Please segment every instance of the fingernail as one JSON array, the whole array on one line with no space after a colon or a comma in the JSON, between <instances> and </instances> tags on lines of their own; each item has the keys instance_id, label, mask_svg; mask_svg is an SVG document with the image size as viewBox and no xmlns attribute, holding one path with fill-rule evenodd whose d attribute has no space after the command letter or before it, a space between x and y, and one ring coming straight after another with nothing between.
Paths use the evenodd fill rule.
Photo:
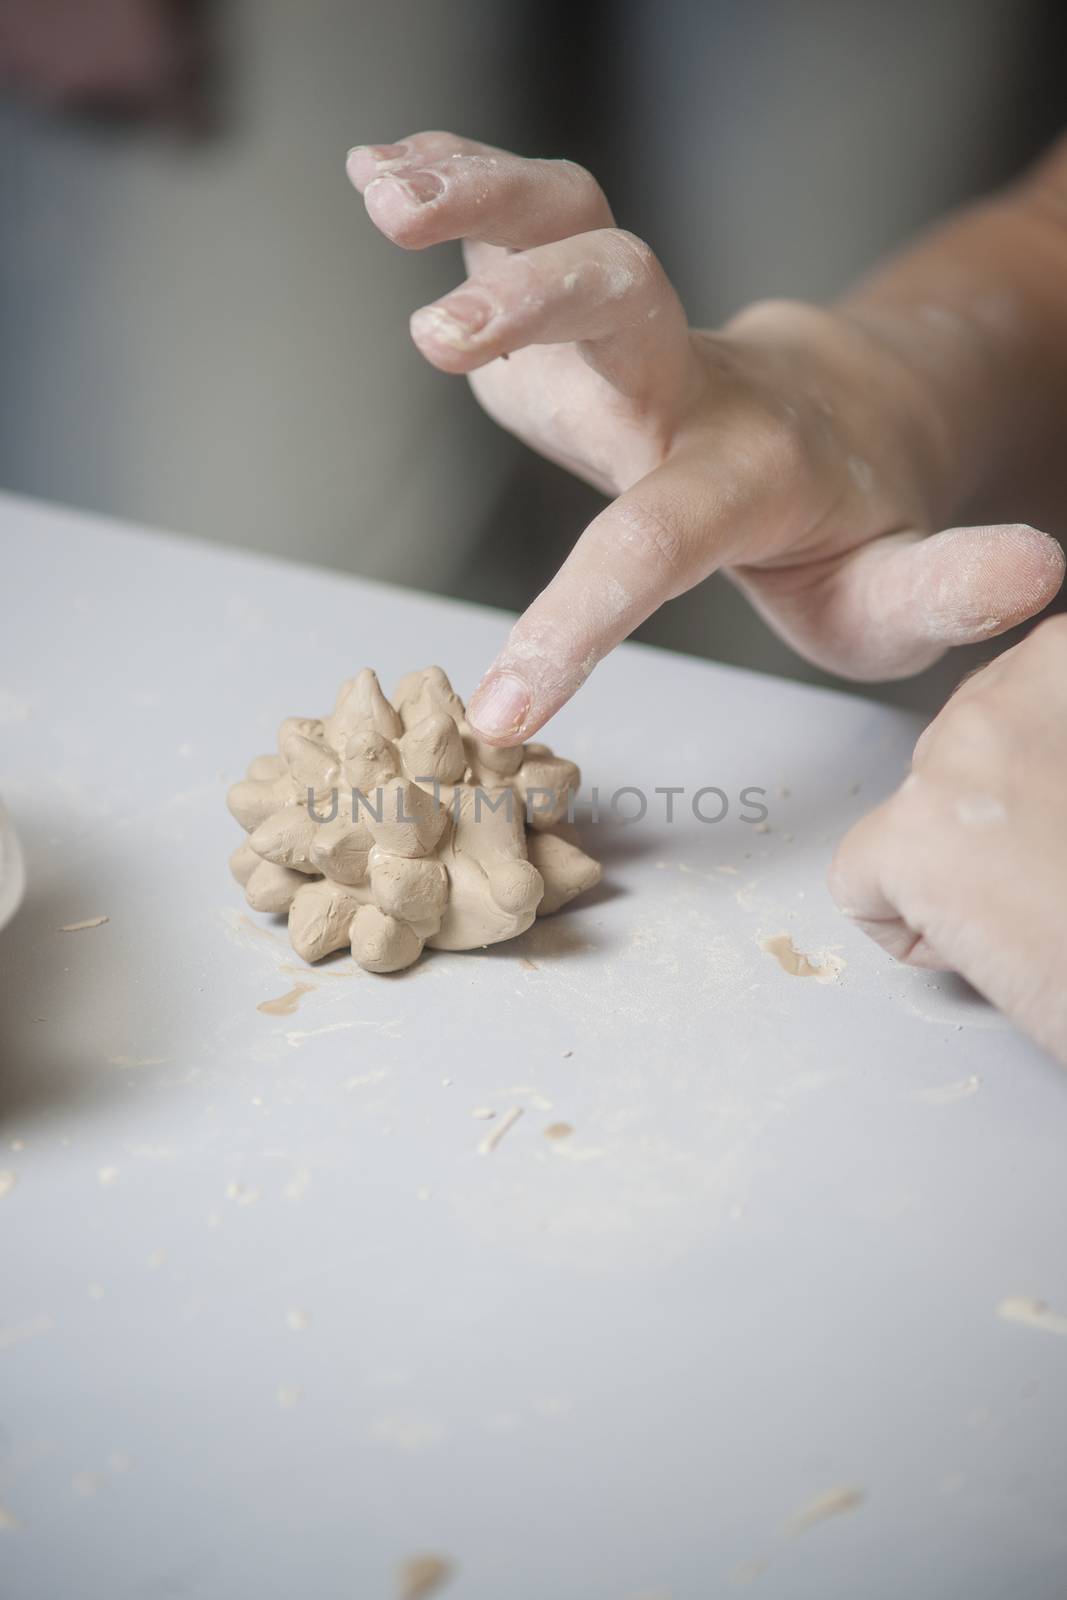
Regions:
<instances>
[{"instance_id":1,"label":"fingernail","mask_svg":"<svg viewBox=\"0 0 1067 1600\"><path fill-rule=\"evenodd\" d=\"M409 147L406 143L397 143L395 144L380 144L363 147L372 158L377 161L400 159L408 153Z\"/></svg>"},{"instance_id":2,"label":"fingernail","mask_svg":"<svg viewBox=\"0 0 1067 1600\"><path fill-rule=\"evenodd\" d=\"M457 294L444 301L421 309L412 316L412 331L449 344L465 343L484 328L493 316L493 308L478 296L471 294Z\"/></svg>"},{"instance_id":3,"label":"fingernail","mask_svg":"<svg viewBox=\"0 0 1067 1600\"><path fill-rule=\"evenodd\" d=\"M435 173L417 170L406 174L401 178L395 175L390 175L387 180L405 192L407 196L417 204L427 204L440 197L444 192L444 183Z\"/></svg>"},{"instance_id":4,"label":"fingernail","mask_svg":"<svg viewBox=\"0 0 1067 1600\"><path fill-rule=\"evenodd\" d=\"M501 738L516 734L527 719L531 702L530 692L523 681L511 673L504 672L490 675L475 693L468 707L468 720L477 731L490 737Z\"/></svg>"}]
</instances>

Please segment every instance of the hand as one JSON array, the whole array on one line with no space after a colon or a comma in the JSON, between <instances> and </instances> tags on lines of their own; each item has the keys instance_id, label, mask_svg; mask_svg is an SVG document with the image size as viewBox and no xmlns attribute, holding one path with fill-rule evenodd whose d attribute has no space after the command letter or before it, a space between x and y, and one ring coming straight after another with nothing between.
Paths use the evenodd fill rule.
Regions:
<instances>
[{"instance_id":1,"label":"hand","mask_svg":"<svg viewBox=\"0 0 1067 1600\"><path fill-rule=\"evenodd\" d=\"M916 743L911 774L894 796L857 824L840 844L830 874L830 887L841 908L890 953L913 966L954 968L1055 1055L1067 1061L1067 617L1044 621L1019 645L967 680Z\"/></svg>"},{"instance_id":2,"label":"hand","mask_svg":"<svg viewBox=\"0 0 1067 1600\"><path fill-rule=\"evenodd\" d=\"M951 646L993 636L1043 608L1062 582L1063 555L1055 541L1027 526L957 529L936 533L954 498L951 434L921 368L857 316L783 301L753 305L719 333L691 332L677 296L648 245L616 227L605 197L590 174L566 161L527 160L446 133L421 133L395 145L359 147L348 154L348 171L378 229L407 249L462 238L469 277L457 290L412 315L411 333L420 351L442 371L467 374L480 403L501 425L614 498L581 537L559 573L517 624L469 705L470 722L487 741L515 745L530 736L574 693L600 659L661 604L723 567L793 647L818 664L859 679L886 679L918 671Z\"/></svg>"}]
</instances>

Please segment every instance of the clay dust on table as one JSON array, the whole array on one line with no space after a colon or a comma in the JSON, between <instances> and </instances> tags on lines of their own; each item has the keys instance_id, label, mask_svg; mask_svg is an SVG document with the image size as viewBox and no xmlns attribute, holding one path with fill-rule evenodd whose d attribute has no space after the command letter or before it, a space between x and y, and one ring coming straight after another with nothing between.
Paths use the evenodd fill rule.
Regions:
<instances>
[{"instance_id":1,"label":"clay dust on table","mask_svg":"<svg viewBox=\"0 0 1067 1600\"><path fill-rule=\"evenodd\" d=\"M1017 1323L1033 1329L1067 1337L1067 1314L1058 1312L1041 1299L1027 1296L1013 1296L1003 1299L998 1307L998 1315L1004 1320Z\"/></svg>"},{"instance_id":2,"label":"clay dust on table","mask_svg":"<svg viewBox=\"0 0 1067 1600\"><path fill-rule=\"evenodd\" d=\"M430 1596L438 1593L454 1574L453 1565L444 1557L428 1554L420 1554L404 1562L398 1572L397 1600L429 1600Z\"/></svg>"},{"instance_id":3,"label":"clay dust on table","mask_svg":"<svg viewBox=\"0 0 1067 1600\"><path fill-rule=\"evenodd\" d=\"M787 932L759 939L760 948L765 952L774 956L782 970L791 975L804 978L813 978L822 983L836 982L842 964L838 958L828 957L821 964L814 962L805 954L796 949Z\"/></svg>"},{"instance_id":4,"label":"clay dust on table","mask_svg":"<svg viewBox=\"0 0 1067 1600\"><path fill-rule=\"evenodd\" d=\"M800 1533L831 1517L849 1512L859 1508L865 1500L864 1490L858 1487L845 1485L832 1488L817 1496L791 1518L786 1530L792 1534Z\"/></svg>"},{"instance_id":5,"label":"clay dust on table","mask_svg":"<svg viewBox=\"0 0 1067 1600\"><path fill-rule=\"evenodd\" d=\"M523 1115L522 1108L516 1106L510 1108L493 1128L483 1137L478 1146L478 1153L486 1155L491 1154L496 1148L507 1133Z\"/></svg>"},{"instance_id":6,"label":"clay dust on table","mask_svg":"<svg viewBox=\"0 0 1067 1600\"><path fill-rule=\"evenodd\" d=\"M295 1013L304 994L313 992L315 985L300 983L285 994L275 999L260 1002L257 1006L257 1010L268 1015L277 1016L287 1016Z\"/></svg>"}]
</instances>

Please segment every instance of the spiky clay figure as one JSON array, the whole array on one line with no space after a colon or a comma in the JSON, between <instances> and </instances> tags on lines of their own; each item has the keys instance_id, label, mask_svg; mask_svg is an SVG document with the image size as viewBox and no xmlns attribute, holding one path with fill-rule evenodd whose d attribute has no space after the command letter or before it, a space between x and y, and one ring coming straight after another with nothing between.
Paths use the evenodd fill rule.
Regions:
<instances>
[{"instance_id":1,"label":"spiky clay figure","mask_svg":"<svg viewBox=\"0 0 1067 1600\"><path fill-rule=\"evenodd\" d=\"M288 915L291 944L310 963L349 944L357 964L370 971L389 972L412 965L425 946L456 950L480 947L516 936L600 880L601 866L563 835L566 814L580 780L577 768L538 743L503 750L477 740L466 721L464 706L440 668L432 667L403 677L390 704L370 668L342 684L334 711L323 720L288 717L280 727L277 755L258 756L228 794L229 809L249 835L231 857L231 868L254 911Z\"/></svg>"}]
</instances>

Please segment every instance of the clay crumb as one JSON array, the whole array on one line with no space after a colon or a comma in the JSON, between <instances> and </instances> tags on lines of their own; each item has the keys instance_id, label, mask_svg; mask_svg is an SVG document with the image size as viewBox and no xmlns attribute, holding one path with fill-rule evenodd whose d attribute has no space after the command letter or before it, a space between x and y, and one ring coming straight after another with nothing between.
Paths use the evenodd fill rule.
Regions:
<instances>
[{"instance_id":1,"label":"clay crumb","mask_svg":"<svg viewBox=\"0 0 1067 1600\"><path fill-rule=\"evenodd\" d=\"M9 1509L0 1504L0 1531L10 1532L18 1530L19 1525L17 1519Z\"/></svg>"},{"instance_id":2,"label":"clay crumb","mask_svg":"<svg viewBox=\"0 0 1067 1600\"><path fill-rule=\"evenodd\" d=\"M831 1517L855 1510L864 1502L865 1494L861 1488L852 1486L840 1486L831 1489L816 1497L791 1518L787 1526L787 1532L796 1535Z\"/></svg>"},{"instance_id":3,"label":"clay crumb","mask_svg":"<svg viewBox=\"0 0 1067 1600\"><path fill-rule=\"evenodd\" d=\"M766 1558L759 1557L739 1562L731 1571L729 1575L729 1581L732 1587L745 1587L751 1585L766 1571L768 1564Z\"/></svg>"},{"instance_id":4,"label":"clay crumb","mask_svg":"<svg viewBox=\"0 0 1067 1600\"><path fill-rule=\"evenodd\" d=\"M972 1096L978 1092L981 1086L981 1079L974 1074L966 1078L917 1092L916 1098L927 1104L936 1105L952 1104Z\"/></svg>"},{"instance_id":5,"label":"clay crumb","mask_svg":"<svg viewBox=\"0 0 1067 1600\"><path fill-rule=\"evenodd\" d=\"M539 971L540 969L538 965L532 960L529 957L523 956L520 961L520 965L531 971Z\"/></svg>"},{"instance_id":6,"label":"clay crumb","mask_svg":"<svg viewBox=\"0 0 1067 1600\"><path fill-rule=\"evenodd\" d=\"M259 1012L274 1016L288 1016L295 1013L303 995L314 990L314 985L299 982L287 993L274 999L266 1000L258 1004L256 1008Z\"/></svg>"},{"instance_id":7,"label":"clay crumb","mask_svg":"<svg viewBox=\"0 0 1067 1600\"><path fill-rule=\"evenodd\" d=\"M111 1165L100 1168L97 1175L99 1184L103 1187L111 1186L117 1181L119 1174L119 1170L116 1166Z\"/></svg>"},{"instance_id":8,"label":"clay crumb","mask_svg":"<svg viewBox=\"0 0 1067 1600\"><path fill-rule=\"evenodd\" d=\"M759 939L760 949L775 957L783 971L791 975L806 978L813 978L824 984L836 982L842 965L838 957L827 956L822 964L816 964L805 954L796 949L790 936L786 932Z\"/></svg>"},{"instance_id":9,"label":"clay crumb","mask_svg":"<svg viewBox=\"0 0 1067 1600\"><path fill-rule=\"evenodd\" d=\"M490 1120L494 1118L496 1113L492 1108L482 1106L472 1109L472 1117L478 1120Z\"/></svg>"},{"instance_id":10,"label":"clay crumb","mask_svg":"<svg viewBox=\"0 0 1067 1600\"><path fill-rule=\"evenodd\" d=\"M289 1329L294 1332L306 1331L310 1325L310 1315L304 1310L295 1307L286 1313L286 1323Z\"/></svg>"},{"instance_id":11,"label":"clay crumb","mask_svg":"<svg viewBox=\"0 0 1067 1600\"><path fill-rule=\"evenodd\" d=\"M511 1107L503 1116L500 1121L480 1142L478 1146L478 1153L484 1155L492 1153L508 1131L522 1116L522 1107Z\"/></svg>"},{"instance_id":12,"label":"clay crumb","mask_svg":"<svg viewBox=\"0 0 1067 1600\"><path fill-rule=\"evenodd\" d=\"M1044 1301L1038 1298L1023 1296L1011 1296L1001 1301L998 1307L998 1315L1004 1320L1016 1323L1033 1329L1067 1337L1067 1315L1054 1310Z\"/></svg>"},{"instance_id":13,"label":"clay crumb","mask_svg":"<svg viewBox=\"0 0 1067 1600\"><path fill-rule=\"evenodd\" d=\"M448 1560L440 1556L429 1554L421 1554L412 1557L403 1563L398 1571L397 1600L424 1600L440 1591L454 1575L454 1568Z\"/></svg>"},{"instance_id":14,"label":"clay crumb","mask_svg":"<svg viewBox=\"0 0 1067 1600\"><path fill-rule=\"evenodd\" d=\"M70 933L92 930L109 922L109 917L105 915L100 915L95 917L61 926L59 932Z\"/></svg>"},{"instance_id":15,"label":"clay crumb","mask_svg":"<svg viewBox=\"0 0 1067 1600\"><path fill-rule=\"evenodd\" d=\"M569 1137L575 1131L570 1124L561 1121L552 1123L545 1128L544 1133L545 1137L554 1141Z\"/></svg>"},{"instance_id":16,"label":"clay crumb","mask_svg":"<svg viewBox=\"0 0 1067 1600\"><path fill-rule=\"evenodd\" d=\"M12 1192L17 1182L17 1176L15 1172L11 1170L0 1170L0 1199L4 1198Z\"/></svg>"}]
</instances>

